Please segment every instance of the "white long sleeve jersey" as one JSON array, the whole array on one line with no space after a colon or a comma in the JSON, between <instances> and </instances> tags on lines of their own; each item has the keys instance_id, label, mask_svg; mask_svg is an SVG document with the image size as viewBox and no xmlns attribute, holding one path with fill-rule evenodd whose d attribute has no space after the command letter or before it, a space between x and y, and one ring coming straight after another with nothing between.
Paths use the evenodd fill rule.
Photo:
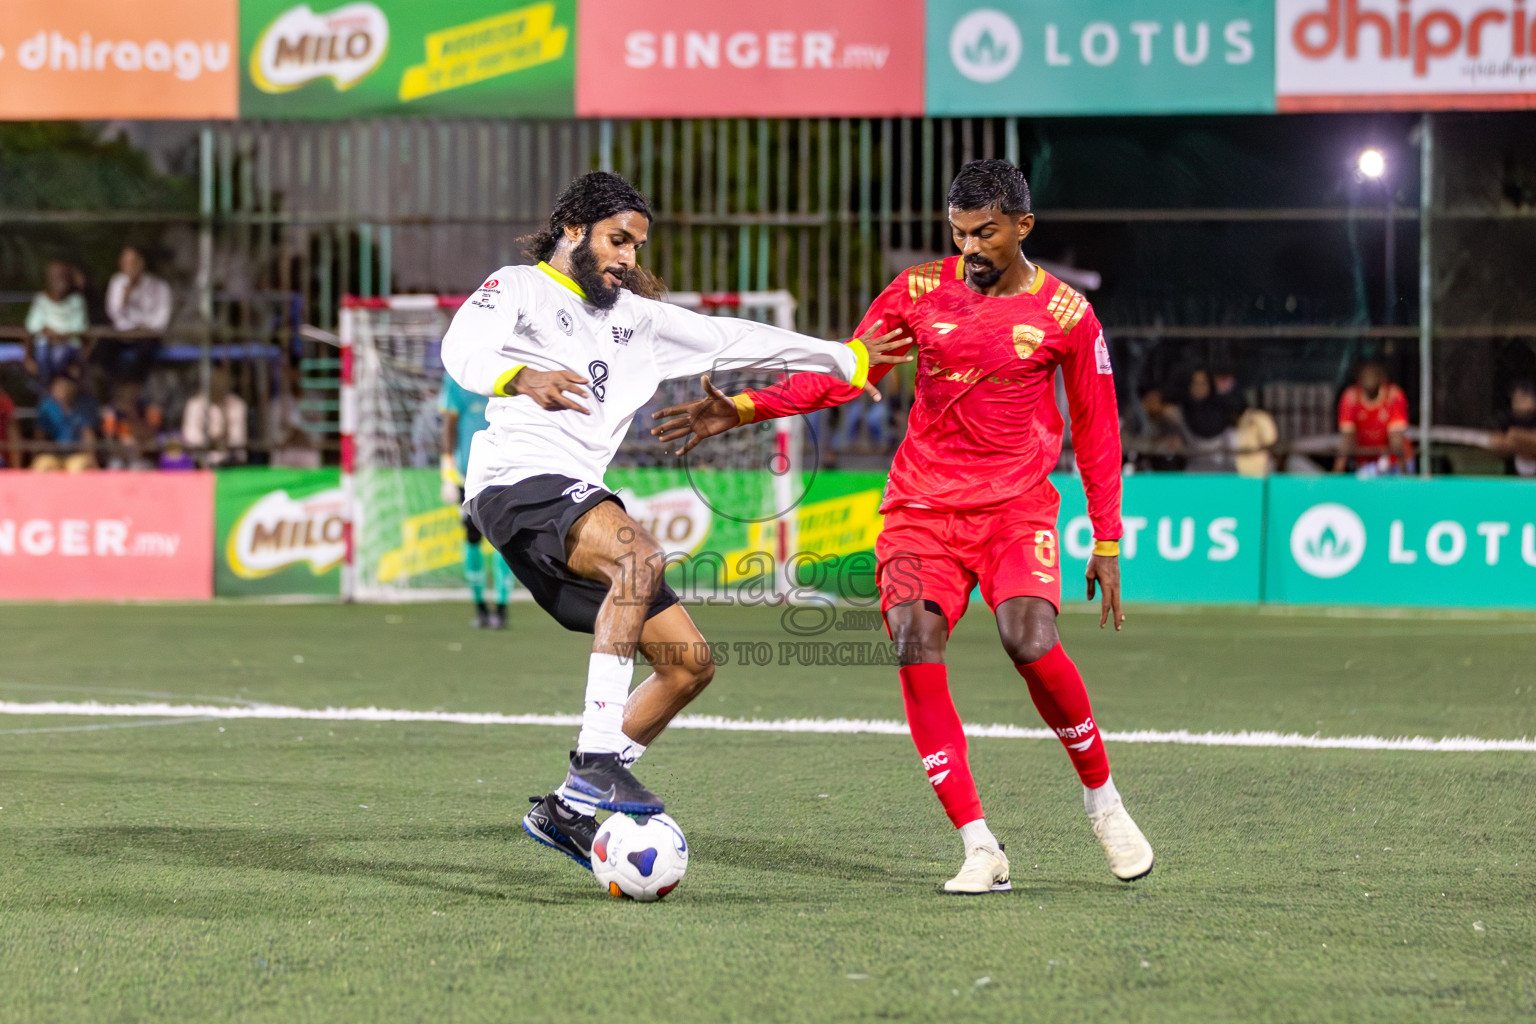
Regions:
<instances>
[{"instance_id":1,"label":"white long sleeve jersey","mask_svg":"<svg viewBox=\"0 0 1536 1024\"><path fill-rule=\"evenodd\" d=\"M732 318L705 316L668 303L642 298L625 289L614 306L605 310L590 304L576 284L544 263L537 266L505 266L493 274L457 312L441 344L445 370L466 390L490 397L486 413L489 426L472 440L465 490L468 499L490 486L506 486L537 475L558 474L604 487L604 475L637 412L652 397L663 380L728 369L781 368L787 372L819 370L860 386L867 375L867 355L862 345L827 342L768 325ZM537 371L568 370L588 379L588 398L569 396L589 409L589 416L572 410L546 411L529 396L508 395L512 377L524 366Z\"/></svg>"}]
</instances>

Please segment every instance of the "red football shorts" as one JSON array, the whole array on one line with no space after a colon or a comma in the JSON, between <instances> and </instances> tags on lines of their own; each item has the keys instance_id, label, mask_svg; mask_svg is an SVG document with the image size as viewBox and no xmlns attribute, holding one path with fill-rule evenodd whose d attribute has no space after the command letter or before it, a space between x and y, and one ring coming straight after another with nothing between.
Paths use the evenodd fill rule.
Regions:
<instances>
[{"instance_id":1,"label":"red football shorts","mask_svg":"<svg viewBox=\"0 0 1536 1024\"><path fill-rule=\"evenodd\" d=\"M952 630L966 610L972 590L979 584L982 597L991 609L1014 597L1029 596L1045 599L1060 611L1059 541L1056 526L1060 497L1047 480L1036 488L1001 505L966 511L938 511L906 507L890 510L876 544L877 574L883 614L896 605L916 600L936 603Z\"/></svg>"}]
</instances>

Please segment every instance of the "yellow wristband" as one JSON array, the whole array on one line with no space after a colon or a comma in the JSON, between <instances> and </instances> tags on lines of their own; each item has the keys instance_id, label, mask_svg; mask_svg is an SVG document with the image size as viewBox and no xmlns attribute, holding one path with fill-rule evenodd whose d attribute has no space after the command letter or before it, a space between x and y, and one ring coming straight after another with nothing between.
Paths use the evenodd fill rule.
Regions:
<instances>
[{"instance_id":1,"label":"yellow wristband","mask_svg":"<svg viewBox=\"0 0 1536 1024\"><path fill-rule=\"evenodd\" d=\"M1118 557L1120 553L1120 545L1118 540L1096 540L1093 547L1092 552L1094 556Z\"/></svg>"},{"instance_id":2,"label":"yellow wristband","mask_svg":"<svg viewBox=\"0 0 1536 1024\"><path fill-rule=\"evenodd\" d=\"M744 393L732 397L732 401L738 411L739 425L745 425L755 422L756 416L755 404L749 394Z\"/></svg>"},{"instance_id":3,"label":"yellow wristband","mask_svg":"<svg viewBox=\"0 0 1536 1024\"><path fill-rule=\"evenodd\" d=\"M847 343L854 351L857 362L855 374L849 383L856 388L862 389L868 381L870 362L869 352L863 341L857 338L853 338Z\"/></svg>"},{"instance_id":4,"label":"yellow wristband","mask_svg":"<svg viewBox=\"0 0 1536 1024\"><path fill-rule=\"evenodd\" d=\"M515 376L522 370L526 368L526 364L518 364L498 376L493 386L493 395L499 397L512 397L516 392L509 390Z\"/></svg>"}]
</instances>

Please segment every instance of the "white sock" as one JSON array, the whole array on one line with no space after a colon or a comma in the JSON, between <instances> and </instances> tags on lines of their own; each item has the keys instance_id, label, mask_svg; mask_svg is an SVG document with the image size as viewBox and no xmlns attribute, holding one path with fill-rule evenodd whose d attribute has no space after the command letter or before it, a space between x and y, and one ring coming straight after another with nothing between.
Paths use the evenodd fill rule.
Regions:
<instances>
[{"instance_id":1,"label":"white sock","mask_svg":"<svg viewBox=\"0 0 1536 1024\"><path fill-rule=\"evenodd\" d=\"M622 659L617 655L593 652L590 656L582 723L577 742L577 750L581 753L619 753L629 741L622 731L624 709L633 675L633 659Z\"/></svg>"},{"instance_id":2,"label":"white sock","mask_svg":"<svg viewBox=\"0 0 1536 1024\"><path fill-rule=\"evenodd\" d=\"M984 817L958 827L966 853L981 847L998 847L998 842L986 823Z\"/></svg>"},{"instance_id":3,"label":"white sock","mask_svg":"<svg viewBox=\"0 0 1536 1024\"><path fill-rule=\"evenodd\" d=\"M645 753L647 746L631 739L626 735L624 739L624 743L619 752L620 763L626 767L632 767Z\"/></svg>"},{"instance_id":4,"label":"white sock","mask_svg":"<svg viewBox=\"0 0 1536 1024\"><path fill-rule=\"evenodd\" d=\"M1111 776L1100 787L1094 788L1084 787L1084 804L1088 815L1094 815L1109 810L1122 803L1122 799L1115 786Z\"/></svg>"}]
</instances>

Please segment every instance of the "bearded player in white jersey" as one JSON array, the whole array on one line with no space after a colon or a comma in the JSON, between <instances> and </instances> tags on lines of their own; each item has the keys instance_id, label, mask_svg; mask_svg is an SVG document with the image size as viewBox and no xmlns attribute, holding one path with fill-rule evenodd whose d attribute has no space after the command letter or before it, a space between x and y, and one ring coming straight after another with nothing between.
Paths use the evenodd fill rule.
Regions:
<instances>
[{"instance_id":1,"label":"bearded player in white jersey","mask_svg":"<svg viewBox=\"0 0 1536 1024\"><path fill-rule=\"evenodd\" d=\"M467 513L542 607L567 629L593 634L581 728L563 785L533 803L522 824L531 837L590 868L590 852L597 825L593 808L636 814L661 813L665 806L629 769L670 720L710 682L715 671L703 637L663 577L664 550L604 485L604 474L639 408L651 399L662 380L723 369L769 368L827 373L856 386L866 386L870 364L909 361L887 351L907 343L895 333L838 344L746 320L706 316L644 296L650 280L635 262L653 219L646 198L615 173L594 172L575 179L557 199L546 230L532 237L529 251L538 266L507 266L495 272L459 310L441 344L447 373L468 391L488 396L488 427L473 439L465 485ZM636 650L652 665L653 673L630 693Z\"/></svg>"}]
</instances>

